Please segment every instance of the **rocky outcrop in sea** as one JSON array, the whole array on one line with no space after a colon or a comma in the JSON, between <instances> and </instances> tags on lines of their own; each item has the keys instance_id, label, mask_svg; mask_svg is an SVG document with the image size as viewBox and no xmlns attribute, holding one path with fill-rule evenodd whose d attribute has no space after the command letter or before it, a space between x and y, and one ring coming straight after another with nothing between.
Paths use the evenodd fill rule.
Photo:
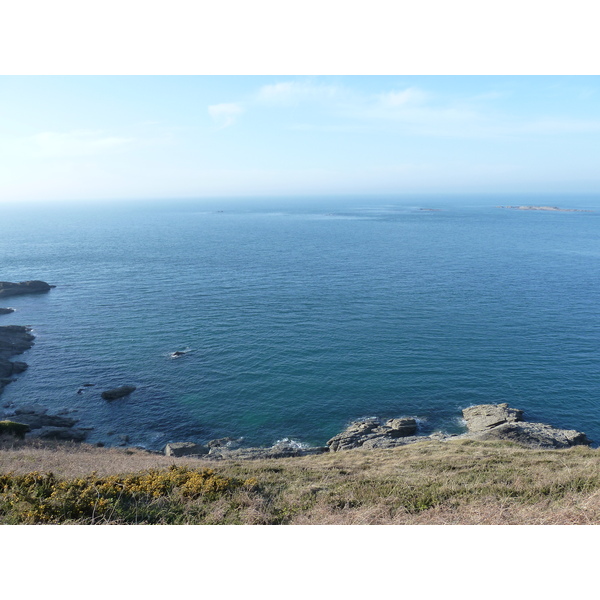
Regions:
<instances>
[{"instance_id":1,"label":"rocky outcrop in sea","mask_svg":"<svg viewBox=\"0 0 600 600\"><path fill-rule=\"evenodd\" d=\"M79 420L61 415L48 415L48 408L39 404L26 404L12 409L0 411L0 417L3 423L21 424L29 428L25 433L26 438L80 442L84 441L87 437L89 428L80 428L74 427Z\"/></svg>"},{"instance_id":2,"label":"rocky outcrop in sea","mask_svg":"<svg viewBox=\"0 0 600 600\"><path fill-rule=\"evenodd\" d=\"M120 387L108 390L101 393L101 397L106 400L113 400L121 398L126 396L130 394L137 389L132 385L125 385Z\"/></svg>"},{"instance_id":3,"label":"rocky outcrop in sea","mask_svg":"<svg viewBox=\"0 0 600 600\"><path fill-rule=\"evenodd\" d=\"M533 448L565 448L577 445L589 445L593 442L587 438L585 433L574 430L559 429L547 424L539 423L529 423L523 421L523 411L510 408L507 403L494 405L479 405L462 410L469 431L464 437L482 440L501 440L512 441Z\"/></svg>"},{"instance_id":4,"label":"rocky outcrop in sea","mask_svg":"<svg viewBox=\"0 0 600 600\"><path fill-rule=\"evenodd\" d=\"M576 445L588 445L592 443L583 432L560 429L547 424L523 422L523 410L511 408L507 403L478 405L467 408L461 411L468 430L465 434L454 435L437 432L427 436L414 435L416 428L406 427L395 429L395 423L402 422L409 423L415 419L392 419L384 423L376 419L369 419L353 422L342 432L327 442L331 451L349 450L359 448L391 448L429 439L445 441L453 439L500 440L511 441L533 448L565 448Z\"/></svg>"},{"instance_id":5,"label":"rocky outcrop in sea","mask_svg":"<svg viewBox=\"0 0 600 600\"><path fill-rule=\"evenodd\" d=\"M55 286L39 280L30 280L32 281L19 282L17 283L0 281L0 298L5 297L27 294L31 294L44 293L57 286Z\"/></svg>"}]
</instances>

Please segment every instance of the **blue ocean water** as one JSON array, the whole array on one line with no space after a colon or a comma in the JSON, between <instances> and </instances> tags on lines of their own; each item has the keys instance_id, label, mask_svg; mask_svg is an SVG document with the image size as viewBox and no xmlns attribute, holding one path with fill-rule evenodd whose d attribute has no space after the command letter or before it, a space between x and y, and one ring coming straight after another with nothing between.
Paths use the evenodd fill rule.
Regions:
<instances>
[{"instance_id":1,"label":"blue ocean water","mask_svg":"<svg viewBox=\"0 0 600 600\"><path fill-rule=\"evenodd\" d=\"M411 197L214 200L77 204L5 205L0 212L0 281L41 279L58 286L46 295L7 298L0 305L16 308L16 313L0 317L0 324L32 325L36 345L22 357L31 367L4 391L0 403L40 402L53 410L69 410L92 430L88 441L117 445L120 435L129 434L129 444L159 449L168 441L205 441L222 436L243 437L247 445L269 445L282 437L320 446L352 420L366 416L418 416L424 431L461 432L460 409L476 403L506 402L525 411L527 419L585 431L596 442L600 441L600 242L600 197ZM595 210L591 212L516 211L497 207L509 204L555 205ZM138 389L129 397L109 403L100 398L102 389L133 383ZM168 355L175 350L190 350L175 361ZM82 383L96 384L77 395Z\"/></svg>"}]
</instances>

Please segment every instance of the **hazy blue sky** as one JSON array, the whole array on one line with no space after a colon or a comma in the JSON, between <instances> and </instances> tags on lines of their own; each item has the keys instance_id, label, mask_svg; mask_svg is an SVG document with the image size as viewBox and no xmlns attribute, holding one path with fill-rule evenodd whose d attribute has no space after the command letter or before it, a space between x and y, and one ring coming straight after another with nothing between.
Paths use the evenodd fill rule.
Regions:
<instances>
[{"instance_id":1,"label":"hazy blue sky","mask_svg":"<svg viewBox=\"0 0 600 600\"><path fill-rule=\"evenodd\" d=\"M429 192L600 192L600 78L596 76L457 76L271 76L1 76L0 81L0 201L19 200L197 197L207 196L402 193Z\"/></svg>"}]
</instances>

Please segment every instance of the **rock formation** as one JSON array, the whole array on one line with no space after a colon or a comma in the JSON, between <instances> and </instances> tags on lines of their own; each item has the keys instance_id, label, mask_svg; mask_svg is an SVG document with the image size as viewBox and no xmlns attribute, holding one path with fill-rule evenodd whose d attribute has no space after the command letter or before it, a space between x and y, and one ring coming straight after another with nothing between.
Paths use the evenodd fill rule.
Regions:
<instances>
[{"instance_id":1,"label":"rock formation","mask_svg":"<svg viewBox=\"0 0 600 600\"><path fill-rule=\"evenodd\" d=\"M383 423L374 418L351 423L345 430L327 442L331 451L349 450L359 448L390 448L429 439L444 441L455 439L498 440L512 441L531 448L565 448L575 445L590 445L591 442L584 433L574 430L559 429L547 424L523 422L523 410L511 408L506 403L471 406L462 411L468 430L465 434L451 435L439 432L426 436L414 435L416 431L416 423L414 419L391 419Z\"/></svg>"},{"instance_id":2,"label":"rock formation","mask_svg":"<svg viewBox=\"0 0 600 600\"><path fill-rule=\"evenodd\" d=\"M413 418L404 418L390 419L383 424L378 418L371 418L352 423L342 432L330 439L327 443L331 451L343 450L361 447L378 448L388 448L406 444L407 440L401 438L413 437L417 430L417 421Z\"/></svg>"},{"instance_id":3,"label":"rock formation","mask_svg":"<svg viewBox=\"0 0 600 600\"><path fill-rule=\"evenodd\" d=\"M38 404L26 404L15 409L8 415L0 415L0 418L4 417L8 417L7 423L13 423L13 428L17 425L21 427L26 437L31 438L47 439L80 442L85 440L88 433L86 429L73 427L78 421L74 419L57 415L47 415L48 409L42 405Z\"/></svg>"},{"instance_id":4,"label":"rock formation","mask_svg":"<svg viewBox=\"0 0 600 600\"><path fill-rule=\"evenodd\" d=\"M22 326L12 325L10 326L0 326L0 395L5 386L9 383L13 381L12 376L21 373L27 368L27 364L23 362L11 362L8 358L24 352L33 346L34 336L30 333L30 328Z\"/></svg>"},{"instance_id":5,"label":"rock formation","mask_svg":"<svg viewBox=\"0 0 600 600\"><path fill-rule=\"evenodd\" d=\"M207 454L209 450L207 447L191 442L178 442L176 443L170 443L166 445L164 452L165 456L172 456L176 457L185 456L198 456Z\"/></svg>"},{"instance_id":6,"label":"rock formation","mask_svg":"<svg viewBox=\"0 0 600 600\"><path fill-rule=\"evenodd\" d=\"M478 405L467 408L462 411L463 416L470 432L486 431L494 427L507 423L511 423L518 422L523 420L523 411L510 408L506 402L501 404L492 404Z\"/></svg>"},{"instance_id":7,"label":"rock formation","mask_svg":"<svg viewBox=\"0 0 600 600\"><path fill-rule=\"evenodd\" d=\"M44 293L57 286L50 285L44 281L34 280L32 281L28 281L16 283L0 281L0 297L4 297L27 294Z\"/></svg>"},{"instance_id":8,"label":"rock formation","mask_svg":"<svg viewBox=\"0 0 600 600\"><path fill-rule=\"evenodd\" d=\"M120 387L105 391L101 393L101 397L106 400L114 400L128 395L135 391L137 387L130 385L125 385Z\"/></svg>"},{"instance_id":9,"label":"rock formation","mask_svg":"<svg viewBox=\"0 0 600 600\"><path fill-rule=\"evenodd\" d=\"M513 441L532 448L565 448L576 445L590 445L591 442L584 433L574 430L559 429L547 424L523 422L523 411L509 408L507 403L495 405L479 405L462 410L469 432L465 435L473 439Z\"/></svg>"}]
</instances>

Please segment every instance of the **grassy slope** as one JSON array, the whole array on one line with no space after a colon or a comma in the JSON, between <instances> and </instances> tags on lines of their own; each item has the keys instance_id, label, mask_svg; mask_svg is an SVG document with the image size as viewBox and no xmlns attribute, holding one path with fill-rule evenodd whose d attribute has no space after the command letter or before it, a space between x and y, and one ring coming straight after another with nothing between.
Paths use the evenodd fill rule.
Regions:
<instances>
[{"instance_id":1,"label":"grassy slope","mask_svg":"<svg viewBox=\"0 0 600 600\"><path fill-rule=\"evenodd\" d=\"M181 458L170 458L134 450L99 448L82 445L36 445L20 442L5 443L0 453L0 474L14 473L51 472L60 480L73 480L96 472L92 490L102 489L102 477L155 469L163 471L174 465L214 470L215 474L236 483L224 491L184 496L179 487L153 496L136 492L135 501L127 510L114 509L109 513L72 519L77 522L230 523L259 524L600 524L600 451L578 446L567 450L531 450L506 442L480 442L457 440L449 442L428 441L390 450L359 450L288 459L215 462ZM38 499L0 487L0 523L36 522L31 507Z\"/></svg>"}]
</instances>

